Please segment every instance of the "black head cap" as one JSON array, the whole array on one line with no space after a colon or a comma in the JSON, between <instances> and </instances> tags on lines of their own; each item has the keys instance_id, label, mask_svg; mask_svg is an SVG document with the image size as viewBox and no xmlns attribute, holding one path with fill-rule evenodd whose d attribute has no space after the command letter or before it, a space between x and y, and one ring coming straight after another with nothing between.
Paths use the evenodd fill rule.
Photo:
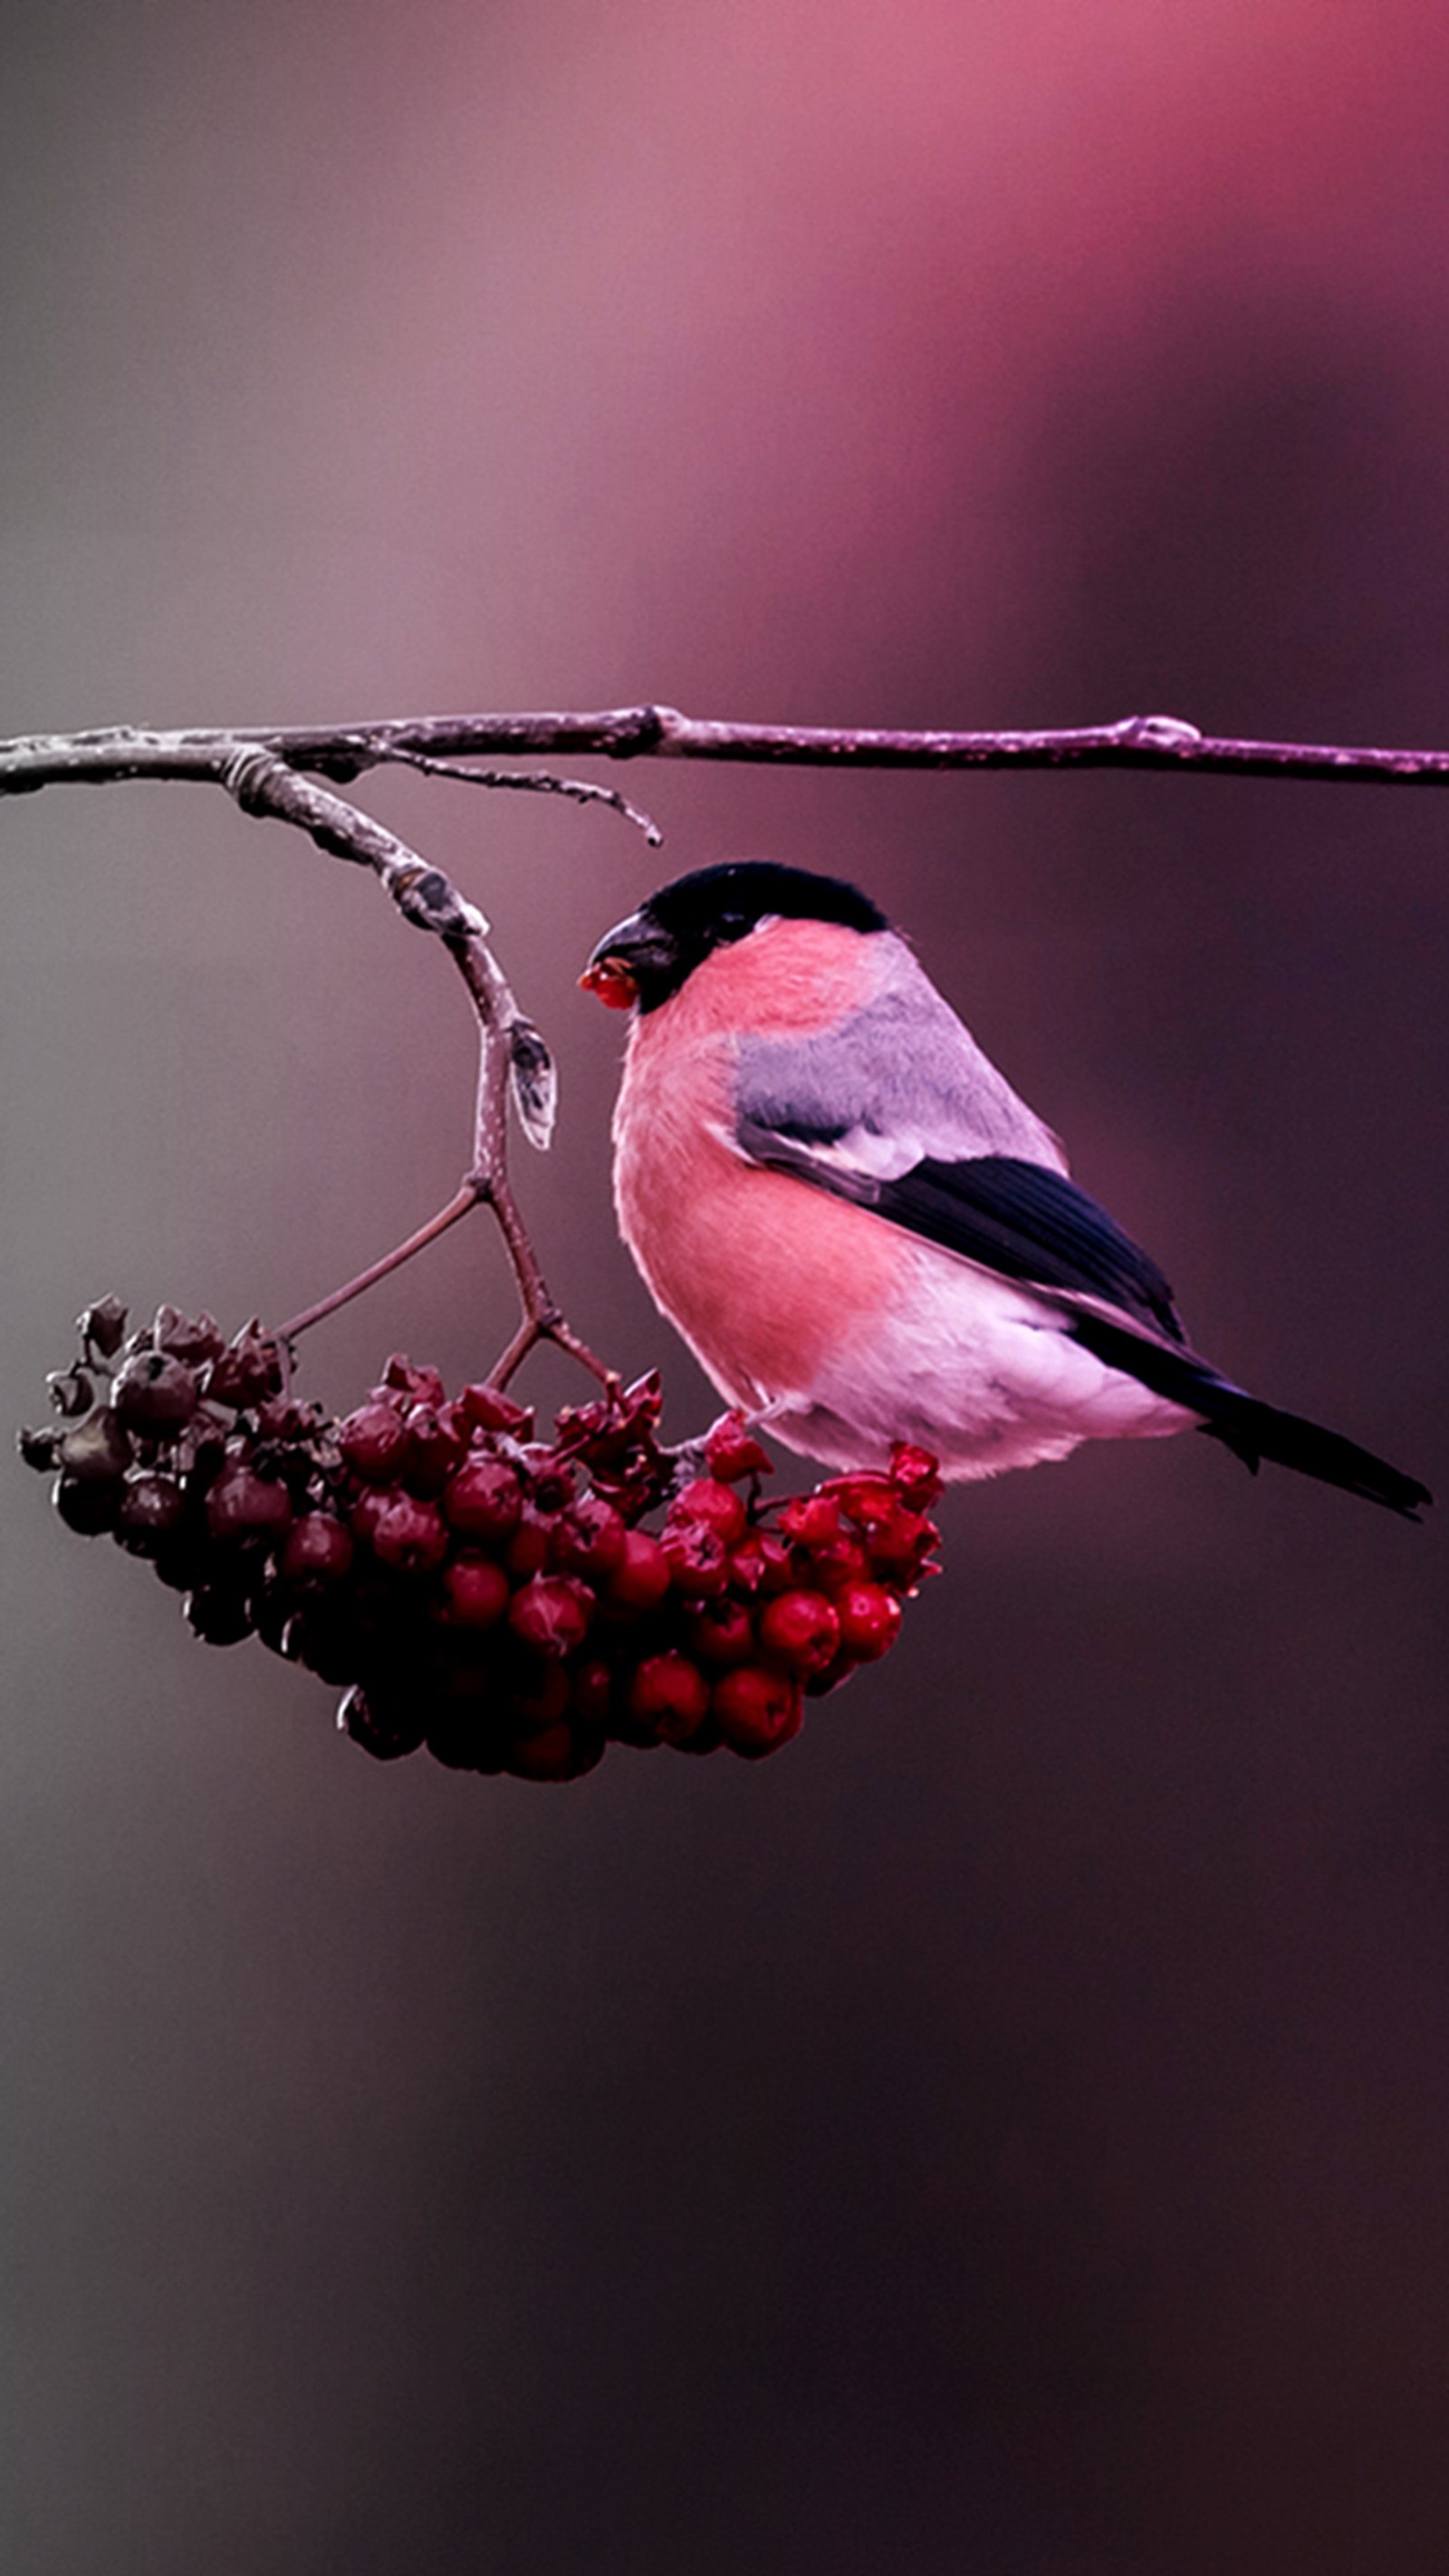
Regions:
<instances>
[{"instance_id":1,"label":"black head cap","mask_svg":"<svg viewBox=\"0 0 1449 2576\"><path fill-rule=\"evenodd\" d=\"M850 883L771 862L739 860L693 871L654 893L637 912L600 941L590 961L590 973L616 957L635 982L639 1009L645 1013L668 1000L713 950L744 938L765 919L782 918L833 922L867 934L889 928L887 918L875 904Z\"/></svg>"}]
</instances>

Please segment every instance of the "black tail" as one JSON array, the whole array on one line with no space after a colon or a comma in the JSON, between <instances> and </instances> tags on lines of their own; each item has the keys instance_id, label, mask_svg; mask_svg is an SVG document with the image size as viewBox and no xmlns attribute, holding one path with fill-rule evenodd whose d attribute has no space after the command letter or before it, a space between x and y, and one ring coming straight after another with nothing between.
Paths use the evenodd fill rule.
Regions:
<instances>
[{"instance_id":1,"label":"black tail","mask_svg":"<svg viewBox=\"0 0 1449 2576\"><path fill-rule=\"evenodd\" d=\"M1427 1488L1339 1434L1267 1404L1219 1377L1208 1365L1188 1351L1164 1347L1093 1313L1076 1309L1071 1324L1072 1335L1102 1361L1202 1417L1202 1428L1225 1444L1255 1473L1262 1459L1281 1464L1379 1504L1415 1522L1432 1498Z\"/></svg>"}]
</instances>

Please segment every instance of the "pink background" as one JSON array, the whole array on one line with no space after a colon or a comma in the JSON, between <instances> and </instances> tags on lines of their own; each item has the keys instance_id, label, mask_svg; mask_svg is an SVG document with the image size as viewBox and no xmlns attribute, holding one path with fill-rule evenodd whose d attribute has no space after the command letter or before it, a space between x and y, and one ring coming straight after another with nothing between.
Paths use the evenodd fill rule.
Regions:
<instances>
[{"instance_id":1,"label":"pink background","mask_svg":"<svg viewBox=\"0 0 1449 2576\"><path fill-rule=\"evenodd\" d=\"M63 1535L18 1465L4 1477L8 1719L0 1745L0 2442L8 2448L0 2553L29 2576L677 2576L1150 2576L1438 2571L1446 2555L1446 1716L1442 1536L1193 1442L1100 1452L948 1502L948 1563L897 1651L762 1769L617 1755L567 1794L368 1763L332 1736L327 1692L251 1647L208 1654L139 1568ZM58 6L6 52L0 468L4 731L672 700L701 715L910 724L1071 723L1164 709L1218 730L1361 741L1449 740L1449 38L1429 0L985 0L276 7ZM1449 801L1433 792L1121 777L904 779L655 767L625 777L668 831L661 860L613 818L389 778L370 800L469 886L562 1064L556 1152L518 1168L547 1269L582 1329L629 1370L663 1359L681 1433L707 1404L613 1240L605 1143L620 1031L572 982L595 936L663 873L763 852L852 874L882 899L1095 1189L1165 1263L1198 1339L1227 1369L1449 1490L1444 1343ZM450 1193L468 1146L469 1032L449 974L363 880L197 790L129 786L4 808L4 1418L34 1418L80 1302L104 1290L279 1318L379 1252ZM481 1225L317 1339L308 1382L343 1403L393 1344L475 1374L509 1329L509 1291Z\"/></svg>"}]
</instances>

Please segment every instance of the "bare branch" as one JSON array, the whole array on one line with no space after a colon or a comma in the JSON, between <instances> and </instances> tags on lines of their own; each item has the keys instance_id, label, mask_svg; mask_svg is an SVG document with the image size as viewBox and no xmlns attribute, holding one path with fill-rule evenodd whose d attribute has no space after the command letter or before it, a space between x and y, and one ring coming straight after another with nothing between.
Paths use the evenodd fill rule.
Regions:
<instances>
[{"instance_id":1,"label":"bare branch","mask_svg":"<svg viewBox=\"0 0 1449 2576\"><path fill-rule=\"evenodd\" d=\"M1431 785L1449 784L1449 750L1306 744L1210 736L1175 716L1137 716L1085 728L961 732L771 726L691 719L665 706L648 705L593 713L483 714L391 720L333 727L254 727L178 732L124 728L70 735L24 737L0 744L0 794L19 794L60 782L101 783L127 778L221 780L240 752L267 751L292 772L309 772L343 784L390 761L419 766L502 754L591 755L614 759L653 757L822 766L926 769L1110 767ZM576 794L582 783L558 780L553 792Z\"/></svg>"}]
</instances>

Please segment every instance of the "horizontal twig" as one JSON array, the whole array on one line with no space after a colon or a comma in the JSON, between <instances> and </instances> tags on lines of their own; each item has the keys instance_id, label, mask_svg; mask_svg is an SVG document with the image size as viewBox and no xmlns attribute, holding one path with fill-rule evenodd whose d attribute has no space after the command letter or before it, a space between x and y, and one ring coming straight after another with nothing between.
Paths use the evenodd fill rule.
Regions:
<instances>
[{"instance_id":1,"label":"horizontal twig","mask_svg":"<svg viewBox=\"0 0 1449 2576\"><path fill-rule=\"evenodd\" d=\"M590 713L480 714L391 720L326 727L248 727L184 731L120 728L65 735L36 735L0 742L0 794L19 794L57 783L102 783L129 778L221 780L241 752L266 751L295 772L310 772L342 784L388 762L420 763L543 754L629 759L649 757L843 767L928 769L1109 767L1386 783L1449 784L1449 750L1292 743L1210 736L1177 717L1147 716L1082 728L990 731L899 730L777 726L692 719L669 707L648 705Z\"/></svg>"}]
</instances>

